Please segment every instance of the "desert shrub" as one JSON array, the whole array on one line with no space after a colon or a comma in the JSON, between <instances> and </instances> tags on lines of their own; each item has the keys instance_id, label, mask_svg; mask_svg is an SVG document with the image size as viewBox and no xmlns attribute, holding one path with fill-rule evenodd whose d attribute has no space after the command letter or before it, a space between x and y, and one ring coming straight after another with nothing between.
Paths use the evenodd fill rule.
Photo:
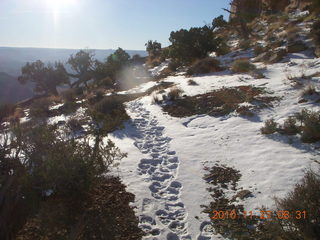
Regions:
<instances>
[{"instance_id":1,"label":"desert shrub","mask_svg":"<svg viewBox=\"0 0 320 240\"><path fill-rule=\"evenodd\" d=\"M275 119L268 119L270 120L266 120L265 123L264 128L263 126L260 130L262 134L272 134L276 132L278 127L278 124L273 120Z\"/></svg>"},{"instance_id":2,"label":"desert shrub","mask_svg":"<svg viewBox=\"0 0 320 240\"><path fill-rule=\"evenodd\" d=\"M236 60L232 63L231 70L232 71L236 73L244 73L252 71L256 69L255 65L254 65L247 59L240 59Z\"/></svg>"},{"instance_id":3,"label":"desert shrub","mask_svg":"<svg viewBox=\"0 0 320 240\"><path fill-rule=\"evenodd\" d=\"M308 111L308 112L303 115L305 115L304 118L303 122L304 124L302 128L302 134L301 138L303 142L311 143L312 142L316 142L320 140L320 112L316 112Z\"/></svg>"},{"instance_id":4,"label":"desert shrub","mask_svg":"<svg viewBox=\"0 0 320 240\"><path fill-rule=\"evenodd\" d=\"M86 95L87 101L88 99L89 104L94 104L102 100L105 94L105 90L101 88L99 88L92 91Z\"/></svg>"},{"instance_id":5,"label":"desert shrub","mask_svg":"<svg viewBox=\"0 0 320 240\"><path fill-rule=\"evenodd\" d=\"M6 118L13 114L15 112L16 106L14 104L6 103L0 103L0 123L4 121L5 119Z\"/></svg>"},{"instance_id":6,"label":"desert shrub","mask_svg":"<svg viewBox=\"0 0 320 240\"><path fill-rule=\"evenodd\" d=\"M302 239L317 239L320 234L320 219L319 215L320 209L320 179L319 175L311 171L309 171L302 180L302 181L295 186L294 190L289 193L285 198L281 199L277 199L276 202L278 209L277 209L280 214L286 211L292 215L298 217L291 217L287 219L283 219L279 218L277 224L278 229L277 233L282 233L284 239L291 239L295 240Z\"/></svg>"},{"instance_id":7,"label":"desert shrub","mask_svg":"<svg viewBox=\"0 0 320 240\"><path fill-rule=\"evenodd\" d=\"M66 126L73 132L75 132L79 131L83 129L82 125L86 122L85 121L84 119L80 119L75 117L73 117L69 119Z\"/></svg>"},{"instance_id":8,"label":"desert shrub","mask_svg":"<svg viewBox=\"0 0 320 240\"><path fill-rule=\"evenodd\" d=\"M109 96L105 97L97 103L89 107L89 114L92 118L98 125L97 130L106 133L110 132L122 126L124 121L130 119L126 112L125 108L123 104L127 99L124 96L118 95L116 96Z\"/></svg>"},{"instance_id":9,"label":"desert shrub","mask_svg":"<svg viewBox=\"0 0 320 240\"><path fill-rule=\"evenodd\" d=\"M168 92L168 99L171 101L173 101L179 98L181 95L183 91L181 89L174 87Z\"/></svg>"},{"instance_id":10,"label":"desert shrub","mask_svg":"<svg viewBox=\"0 0 320 240\"><path fill-rule=\"evenodd\" d=\"M195 62L187 71L187 75L199 74L203 74L213 72L221 71L223 69L219 66L220 62L217 59L209 57L208 58L200 59Z\"/></svg>"},{"instance_id":11,"label":"desert shrub","mask_svg":"<svg viewBox=\"0 0 320 240\"><path fill-rule=\"evenodd\" d=\"M242 39L239 43L238 47L243 50L246 50L250 48L251 46L251 40L247 39L243 40Z\"/></svg>"},{"instance_id":12,"label":"desert shrub","mask_svg":"<svg viewBox=\"0 0 320 240\"><path fill-rule=\"evenodd\" d=\"M259 44L254 47L254 52L256 56L257 56L262 53L265 52L265 48L261 45Z\"/></svg>"},{"instance_id":13,"label":"desert shrub","mask_svg":"<svg viewBox=\"0 0 320 240\"><path fill-rule=\"evenodd\" d=\"M114 81L111 77L106 77L98 81L98 85L106 88L109 88L113 87L115 82Z\"/></svg>"},{"instance_id":14,"label":"desert shrub","mask_svg":"<svg viewBox=\"0 0 320 240\"><path fill-rule=\"evenodd\" d=\"M3 211L0 211L0 239L11 239L29 216L33 216L38 212L41 202L48 199L58 199L67 206L70 202L80 203L82 198L95 184L109 169L111 165L122 159L126 155L119 151L111 141L105 143L96 139L93 148L85 138L83 141L77 141L72 138L67 138L62 132L57 131L55 127L42 124L32 125L28 123L27 126L15 125L12 131L11 140L9 145L1 141L0 148L0 183L3 187L1 193ZM63 212L69 220L77 213L70 211ZM19 152L19 158L16 157Z\"/></svg>"},{"instance_id":15,"label":"desert shrub","mask_svg":"<svg viewBox=\"0 0 320 240\"><path fill-rule=\"evenodd\" d=\"M74 113L78 109L79 105L78 103L74 102L68 102L64 103L60 108L59 106L58 113L61 114L68 115Z\"/></svg>"},{"instance_id":16,"label":"desert shrub","mask_svg":"<svg viewBox=\"0 0 320 240\"><path fill-rule=\"evenodd\" d=\"M35 119L43 119L48 117L50 113L49 108L51 104L50 100L48 98L44 97L45 98L41 98L37 99L31 104L29 112L29 117Z\"/></svg>"},{"instance_id":17,"label":"desert shrub","mask_svg":"<svg viewBox=\"0 0 320 240\"><path fill-rule=\"evenodd\" d=\"M192 79L189 79L188 81L188 85L193 86L197 85L199 84Z\"/></svg>"},{"instance_id":18,"label":"desert shrub","mask_svg":"<svg viewBox=\"0 0 320 240\"><path fill-rule=\"evenodd\" d=\"M219 44L218 43L215 51L217 56L220 56L230 53L231 51L230 47L227 45L226 41L224 41L222 40Z\"/></svg>"},{"instance_id":19,"label":"desert shrub","mask_svg":"<svg viewBox=\"0 0 320 240\"><path fill-rule=\"evenodd\" d=\"M301 30L299 27L295 26L292 26L286 29L287 37L288 39L295 38Z\"/></svg>"},{"instance_id":20,"label":"desert shrub","mask_svg":"<svg viewBox=\"0 0 320 240\"><path fill-rule=\"evenodd\" d=\"M312 33L313 40L316 46L320 46L320 20L316 21L315 21L312 26L311 35Z\"/></svg>"},{"instance_id":21,"label":"desert shrub","mask_svg":"<svg viewBox=\"0 0 320 240\"><path fill-rule=\"evenodd\" d=\"M76 95L77 97L76 90L74 89L70 89L66 90L62 92L61 91L61 96L65 102L71 102L76 100Z\"/></svg>"},{"instance_id":22,"label":"desert shrub","mask_svg":"<svg viewBox=\"0 0 320 240\"><path fill-rule=\"evenodd\" d=\"M283 126L281 127L281 131L285 134L290 135L294 135L300 132L300 128L297 125L297 121L295 117L291 116L289 118L285 120Z\"/></svg>"},{"instance_id":23,"label":"desert shrub","mask_svg":"<svg viewBox=\"0 0 320 240\"><path fill-rule=\"evenodd\" d=\"M307 96L311 95L316 94L318 93L314 85L310 85L306 86L303 90L302 89L301 96Z\"/></svg>"},{"instance_id":24,"label":"desert shrub","mask_svg":"<svg viewBox=\"0 0 320 240\"><path fill-rule=\"evenodd\" d=\"M168 63L168 68L172 71L176 71L177 69L180 65L177 61L170 61L169 65Z\"/></svg>"}]
</instances>

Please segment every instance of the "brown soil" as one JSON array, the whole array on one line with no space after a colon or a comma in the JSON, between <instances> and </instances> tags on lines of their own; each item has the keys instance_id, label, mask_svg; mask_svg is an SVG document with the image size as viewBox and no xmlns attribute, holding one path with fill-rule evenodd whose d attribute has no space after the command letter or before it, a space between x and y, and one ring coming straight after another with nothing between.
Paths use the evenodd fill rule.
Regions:
<instances>
[{"instance_id":1,"label":"brown soil","mask_svg":"<svg viewBox=\"0 0 320 240\"><path fill-rule=\"evenodd\" d=\"M163 106L163 110L169 114L174 117L186 117L191 116L197 114L208 114L213 116L217 116L226 115L238 109L240 104L245 102L254 103L257 108L263 107L271 105L272 101L276 100L276 97L260 96L265 91L261 88L258 88L250 86L241 86L237 87L229 88L224 88L210 92L210 93L177 99L172 102L170 102Z\"/></svg>"}]
</instances>

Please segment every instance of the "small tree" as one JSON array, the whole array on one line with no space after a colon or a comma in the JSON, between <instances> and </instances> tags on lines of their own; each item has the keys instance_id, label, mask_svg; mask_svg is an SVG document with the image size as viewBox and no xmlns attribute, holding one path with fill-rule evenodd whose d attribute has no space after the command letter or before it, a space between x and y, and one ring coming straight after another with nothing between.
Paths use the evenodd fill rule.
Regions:
<instances>
[{"instance_id":1,"label":"small tree","mask_svg":"<svg viewBox=\"0 0 320 240\"><path fill-rule=\"evenodd\" d=\"M179 62L188 63L192 62L194 59L206 57L209 52L216 50L216 39L214 38L214 34L211 28L207 26L202 27L198 27L188 29L190 30L182 29L175 32L171 32L169 40L172 44L170 47L169 56L175 60Z\"/></svg>"},{"instance_id":2,"label":"small tree","mask_svg":"<svg viewBox=\"0 0 320 240\"><path fill-rule=\"evenodd\" d=\"M22 69L22 75L17 79L20 83L24 84L28 82L33 82L35 85L34 92L38 93L51 94L57 95L58 94L57 90L57 86L64 84L69 83L69 78L67 73L62 63L57 62L53 65L50 64L46 65L41 61L39 60L32 63L27 63Z\"/></svg>"},{"instance_id":3,"label":"small tree","mask_svg":"<svg viewBox=\"0 0 320 240\"><path fill-rule=\"evenodd\" d=\"M93 57L94 57L94 52L90 50L80 50L80 51L75 54L76 55L71 55L67 62L71 67L71 68L75 73L73 74L69 73L69 76L78 79L72 83L71 87L77 86L78 87L82 84L84 84L87 88L87 82L93 78L94 66L95 61Z\"/></svg>"},{"instance_id":4,"label":"small tree","mask_svg":"<svg viewBox=\"0 0 320 240\"><path fill-rule=\"evenodd\" d=\"M222 28L226 26L227 24L227 22L223 19L223 15L220 15L220 16L213 19L212 24L212 28L213 30L217 28Z\"/></svg>"},{"instance_id":5,"label":"small tree","mask_svg":"<svg viewBox=\"0 0 320 240\"><path fill-rule=\"evenodd\" d=\"M125 51L121 48L118 48L112 55L108 56L107 60L106 61L106 67L107 71L113 79L114 79L117 73L118 72L125 66L128 64L130 57L130 55Z\"/></svg>"},{"instance_id":6,"label":"small tree","mask_svg":"<svg viewBox=\"0 0 320 240\"><path fill-rule=\"evenodd\" d=\"M149 40L145 45L146 46L146 50L148 53L150 58L154 58L160 56L161 54L161 43L160 43L156 41Z\"/></svg>"}]
</instances>

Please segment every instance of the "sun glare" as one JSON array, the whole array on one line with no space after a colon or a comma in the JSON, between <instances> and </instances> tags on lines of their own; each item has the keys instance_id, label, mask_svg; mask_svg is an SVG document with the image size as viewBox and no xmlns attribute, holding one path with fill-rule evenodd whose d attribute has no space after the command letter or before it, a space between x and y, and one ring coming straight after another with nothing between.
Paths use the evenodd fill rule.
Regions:
<instances>
[{"instance_id":1,"label":"sun glare","mask_svg":"<svg viewBox=\"0 0 320 240\"><path fill-rule=\"evenodd\" d=\"M47 2L48 7L50 7L53 11L57 11L61 10L66 9L73 6L77 3L77 0L46 0Z\"/></svg>"}]
</instances>

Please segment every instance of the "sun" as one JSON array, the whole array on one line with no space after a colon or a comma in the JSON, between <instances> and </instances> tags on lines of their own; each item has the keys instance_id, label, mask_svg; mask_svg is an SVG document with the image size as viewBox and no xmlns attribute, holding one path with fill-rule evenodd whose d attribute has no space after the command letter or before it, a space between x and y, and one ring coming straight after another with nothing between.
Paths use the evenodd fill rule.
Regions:
<instances>
[{"instance_id":1,"label":"sun","mask_svg":"<svg viewBox=\"0 0 320 240\"><path fill-rule=\"evenodd\" d=\"M46 0L48 7L54 11L57 11L65 9L70 8L76 4L77 2L77 0Z\"/></svg>"}]
</instances>

